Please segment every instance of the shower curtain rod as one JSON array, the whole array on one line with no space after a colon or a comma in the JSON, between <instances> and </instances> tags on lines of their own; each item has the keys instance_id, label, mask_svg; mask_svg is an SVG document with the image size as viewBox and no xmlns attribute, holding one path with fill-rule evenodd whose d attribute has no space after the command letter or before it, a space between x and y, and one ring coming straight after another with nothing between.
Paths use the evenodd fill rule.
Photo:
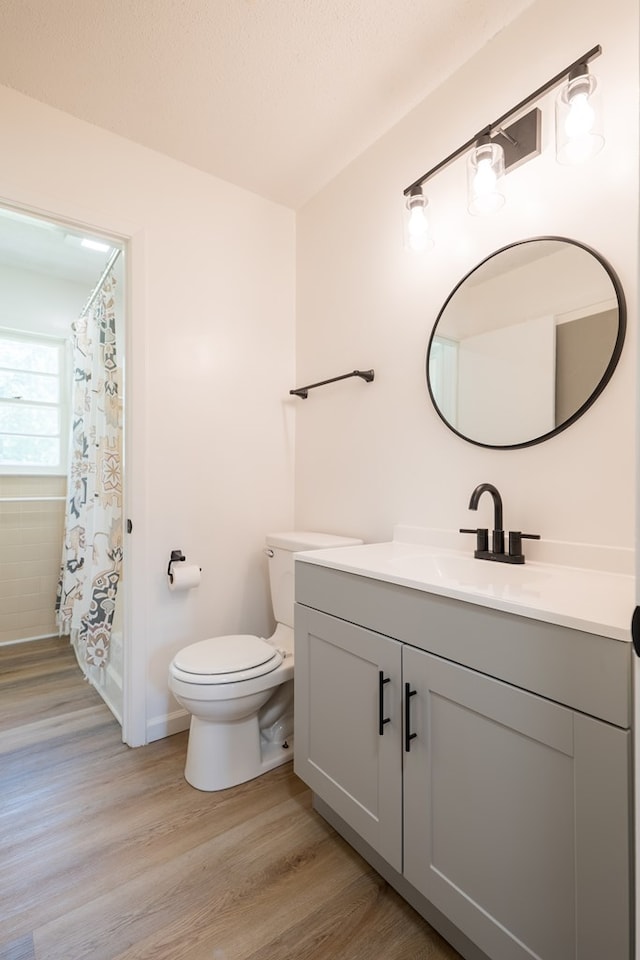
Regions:
<instances>
[{"instance_id":1,"label":"shower curtain rod","mask_svg":"<svg viewBox=\"0 0 640 960\"><path fill-rule=\"evenodd\" d=\"M105 268L79 316L80 319L84 317L91 307L99 293L108 275L121 253L121 249L116 249L109 259Z\"/></svg>"}]
</instances>

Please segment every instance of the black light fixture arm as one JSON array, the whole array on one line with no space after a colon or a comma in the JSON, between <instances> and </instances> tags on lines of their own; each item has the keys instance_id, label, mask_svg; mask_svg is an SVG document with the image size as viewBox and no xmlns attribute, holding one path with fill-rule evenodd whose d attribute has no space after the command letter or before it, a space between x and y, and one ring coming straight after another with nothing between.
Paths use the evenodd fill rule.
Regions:
<instances>
[{"instance_id":1,"label":"black light fixture arm","mask_svg":"<svg viewBox=\"0 0 640 960\"><path fill-rule=\"evenodd\" d=\"M571 74L578 68L586 64L600 55L602 51L601 45L596 45L576 60L507 111L490 124L486 126L454 151L403 190L404 196L409 196L419 188L434 175L477 143L483 136L490 136L493 132L498 130L505 121L539 98Z\"/></svg>"},{"instance_id":2,"label":"black light fixture arm","mask_svg":"<svg viewBox=\"0 0 640 960\"><path fill-rule=\"evenodd\" d=\"M302 387L290 390L289 393L300 397L306 399L308 395L308 391L311 389L352 377L359 377L368 382L374 381L374 369L364 371L356 370L349 373L318 382Z\"/></svg>"}]
</instances>

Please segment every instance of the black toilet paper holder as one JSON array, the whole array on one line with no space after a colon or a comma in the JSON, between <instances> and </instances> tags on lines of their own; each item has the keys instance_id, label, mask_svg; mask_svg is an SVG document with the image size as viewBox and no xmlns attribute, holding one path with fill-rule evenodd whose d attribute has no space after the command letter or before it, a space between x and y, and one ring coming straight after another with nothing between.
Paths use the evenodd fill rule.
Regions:
<instances>
[{"instance_id":1,"label":"black toilet paper holder","mask_svg":"<svg viewBox=\"0 0 640 960\"><path fill-rule=\"evenodd\" d=\"M175 562L186 561L186 558L180 549L171 551L170 560L168 565L167 574L170 582L173 583L172 564Z\"/></svg>"}]
</instances>

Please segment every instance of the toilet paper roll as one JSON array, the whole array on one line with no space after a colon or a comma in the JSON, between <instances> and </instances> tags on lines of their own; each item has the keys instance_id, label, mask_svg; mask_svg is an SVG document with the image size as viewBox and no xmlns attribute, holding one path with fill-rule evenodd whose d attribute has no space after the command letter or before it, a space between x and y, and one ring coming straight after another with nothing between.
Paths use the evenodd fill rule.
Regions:
<instances>
[{"instance_id":1,"label":"toilet paper roll","mask_svg":"<svg viewBox=\"0 0 640 960\"><path fill-rule=\"evenodd\" d=\"M168 578L169 591L185 591L199 586L201 579L201 568L194 564L188 564L182 562L171 564L171 570L172 578Z\"/></svg>"}]
</instances>

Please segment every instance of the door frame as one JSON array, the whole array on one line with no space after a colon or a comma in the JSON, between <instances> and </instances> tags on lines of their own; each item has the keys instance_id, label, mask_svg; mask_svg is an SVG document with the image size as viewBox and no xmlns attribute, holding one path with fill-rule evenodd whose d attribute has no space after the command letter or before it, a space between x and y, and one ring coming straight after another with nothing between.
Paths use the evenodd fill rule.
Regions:
<instances>
[{"instance_id":1,"label":"door frame","mask_svg":"<svg viewBox=\"0 0 640 960\"><path fill-rule=\"evenodd\" d=\"M141 225L116 216L103 209L89 209L72 199L31 191L17 185L0 182L0 205L24 214L46 219L60 225L110 239L123 247L125 255L125 367L123 371L124 393L124 462L123 477L124 567L123 668L122 741L133 748L147 743L146 708L147 601L143 574L147 564L146 549L148 519L145 512L146 464L146 376L145 231ZM126 519L132 520L133 534L126 532Z\"/></svg>"}]
</instances>

